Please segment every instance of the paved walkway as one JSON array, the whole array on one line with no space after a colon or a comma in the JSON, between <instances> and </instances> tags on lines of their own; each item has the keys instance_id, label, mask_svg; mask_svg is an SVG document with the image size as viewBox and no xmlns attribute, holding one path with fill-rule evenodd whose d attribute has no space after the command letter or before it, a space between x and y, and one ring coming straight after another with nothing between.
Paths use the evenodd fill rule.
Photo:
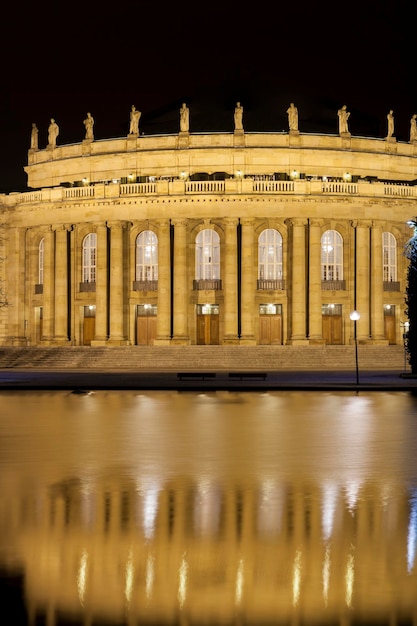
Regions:
<instances>
[{"instance_id":1,"label":"paved walkway","mask_svg":"<svg viewBox=\"0 0 417 626\"><path fill-rule=\"evenodd\" d=\"M316 390L395 391L413 391L417 394L417 378L398 370L358 371L358 385L355 371L266 371L266 378L257 375L247 378L230 377L228 371L210 372L211 376L203 379L197 376L191 379L179 379L176 372L148 371L135 371L73 370L11 369L2 369L0 373L0 390L61 390L82 391L111 389L118 390L170 390L175 389L179 391L202 390L212 391L219 390L297 390L312 391Z\"/></svg>"}]
</instances>

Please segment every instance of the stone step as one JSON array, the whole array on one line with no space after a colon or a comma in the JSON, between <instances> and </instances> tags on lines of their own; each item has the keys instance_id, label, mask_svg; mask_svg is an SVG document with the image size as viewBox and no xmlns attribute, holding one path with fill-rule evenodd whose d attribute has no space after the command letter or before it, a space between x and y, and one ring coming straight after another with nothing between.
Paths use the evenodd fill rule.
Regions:
<instances>
[{"instance_id":1,"label":"stone step","mask_svg":"<svg viewBox=\"0 0 417 626\"><path fill-rule=\"evenodd\" d=\"M228 369L267 369L271 370L288 369L318 370L345 369L356 369L355 346L164 346L78 347L0 347L0 368L14 368L86 369L121 370L148 370L161 369L165 370ZM405 369L407 364L403 346L384 346L358 345L358 365L363 369Z\"/></svg>"}]
</instances>

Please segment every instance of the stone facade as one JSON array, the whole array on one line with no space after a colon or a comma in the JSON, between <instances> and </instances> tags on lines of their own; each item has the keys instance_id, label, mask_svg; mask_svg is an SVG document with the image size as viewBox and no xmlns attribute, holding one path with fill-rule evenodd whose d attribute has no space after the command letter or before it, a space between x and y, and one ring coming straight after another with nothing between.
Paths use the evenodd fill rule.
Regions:
<instances>
[{"instance_id":1,"label":"stone facade","mask_svg":"<svg viewBox=\"0 0 417 626\"><path fill-rule=\"evenodd\" d=\"M120 139L83 141L77 144L28 150L28 192L0 196L3 260L0 271L9 305L0 311L0 345L265 344L350 344L357 338L361 343L401 344L403 335L407 262L402 250L411 233L406 221L417 215L417 146L413 143L339 135L320 135L295 132L251 133L244 130L227 133L195 134L183 131L175 135L155 136L130 135ZM356 308L361 318L354 324L348 315Z\"/></svg>"}]
</instances>

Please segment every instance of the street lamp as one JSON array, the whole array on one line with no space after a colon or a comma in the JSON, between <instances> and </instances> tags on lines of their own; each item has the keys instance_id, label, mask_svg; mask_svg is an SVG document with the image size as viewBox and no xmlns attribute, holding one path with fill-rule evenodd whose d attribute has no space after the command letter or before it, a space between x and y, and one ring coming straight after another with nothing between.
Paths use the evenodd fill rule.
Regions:
<instances>
[{"instance_id":1,"label":"street lamp","mask_svg":"<svg viewBox=\"0 0 417 626\"><path fill-rule=\"evenodd\" d=\"M356 310L355 310L350 313L350 318L354 323L354 330L355 348L355 352L356 374L356 384L359 385L359 377L358 358L357 337L357 331L356 326L357 322L360 318L360 313Z\"/></svg>"},{"instance_id":2,"label":"street lamp","mask_svg":"<svg viewBox=\"0 0 417 626\"><path fill-rule=\"evenodd\" d=\"M400 324L403 329L403 335L404 355L404 373L406 373L407 369L407 345L408 333L410 324L407 320L406 322L401 322Z\"/></svg>"}]
</instances>

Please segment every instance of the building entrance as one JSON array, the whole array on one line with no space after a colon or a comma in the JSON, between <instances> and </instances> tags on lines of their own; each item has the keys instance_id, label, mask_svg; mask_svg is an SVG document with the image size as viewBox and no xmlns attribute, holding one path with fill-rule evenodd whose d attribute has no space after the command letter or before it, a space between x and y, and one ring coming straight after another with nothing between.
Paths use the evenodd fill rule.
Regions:
<instances>
[{"instance_id":1,"label":"building entrance","mask_svg":"<svg viewBox=\"0 0 417 626\"><path fill-rule=\"evenodd\" d=\"M157 305L151 304L142 304L137 306L136 329L136 345L153 345L156 336L157 326Z\"/></svg>"},{"instance_id":2,"label":"building entrance","mask_svg":"<svg viewBox=\"0 0 417 626\"><path fill-rule=\"evenodd\" d=\"M341 345L343 342L343 332L342 309L342 304L326 304L322 306L322 332L325 343L331 345Z\"/></svg>"},{"instance_id":3,"label":"building entrance","mask_svg":"<svg viewBox=\"0 0 417 626\"><path fill-rule=\"evenodd\" d=\"M384 305L384 335L385 339L387 339L389 344L392 345L396 344L395 319L395 305Z\"/></svg>"},{"instance_id":4,"label":"building entrance","mask_svg":"<svg viewBox=\"0 0 417 626\"><path fill-rule=\"evenodd\" d=\"M273 345L282 344L282 305L274 304L261 304L259 307L259 345Z\"/></svg>"},{"instance_id":5,"label":"building entrance","mask_svg":"<svg viewBox=\"0 0 417 626\"><path fill-rule=\"evenodd\" d=\"M196 340L198 345L219 345L219 305L206 304L204 305L197 305L196 335L197 334Z\"/></svg>"},{"instance_id":6,"label":"building entrance","mask_svg":"<svg viewBox=\"0 0 417 626\"><path fill-rule=\"evenodd\" d=\"M91 341L95 339L95 323L96 307L91 305L84 307L83 328L83 345L91 345Z\"/></svg>"}]
</instances>

